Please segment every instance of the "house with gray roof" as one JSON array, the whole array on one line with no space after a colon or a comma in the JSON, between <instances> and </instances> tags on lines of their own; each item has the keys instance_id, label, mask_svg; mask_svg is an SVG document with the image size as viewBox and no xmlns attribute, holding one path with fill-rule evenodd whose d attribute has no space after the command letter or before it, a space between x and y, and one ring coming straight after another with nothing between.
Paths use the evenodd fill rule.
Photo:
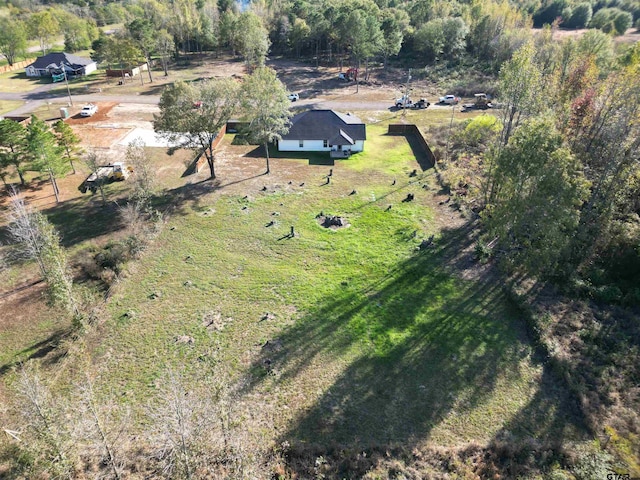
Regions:
<instances>
[{"instance_id":1,"label":"house with gray roof","mask_svg":"<svg viewBox=\"0 0 640 480\"><path fill-rule=\"evenodd\" d=\"M96 70L97 68L96 62L91 59L61 52L54 52L37 58L34 62L25 68L26 76L31 77L51 76L54 74L61 74L64 70L68 76L86 75Z\"/></svg>"},{"instance_id":2,"label":"house with gray roof","mask_svg":"<svg viewBox=\"0 0 640 480\"><path fill-rule=\"evenodd\" d=\"M278 143L278 151L314 151L318 152L325 151L330 152L332 158L342 158L347 157L352 153L363 151L366 138L366 125L357 117L349 113L345 114L331 110L311 110L297 114L292 118L290 130Z\"/></svg>"}]
</instances>

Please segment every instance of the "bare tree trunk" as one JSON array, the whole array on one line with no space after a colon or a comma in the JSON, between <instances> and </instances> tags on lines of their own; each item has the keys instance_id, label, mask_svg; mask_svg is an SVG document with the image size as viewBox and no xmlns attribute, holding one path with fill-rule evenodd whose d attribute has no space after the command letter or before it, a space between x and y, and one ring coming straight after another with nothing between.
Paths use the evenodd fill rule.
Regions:
<instances>
[{"instance_id":1,"label":"bare tree trunk","mask_svg":"<svg viewBox=\"0 0 640 480\"><path fill-rule=\"evenodd\" d=\"M269 174L270 172L269 153L269 149L268 142L265 142L264 146L266 155L266 165L267 169L266 170L266 174Z\"/></svg>"},{"instance_id":2,"label":"bare tree trunk","mask_svg":"<svg viewBox=\"0 0 640 480\"><path fill-rule=\"evenodd\" d=\"M55 178L52 171L50 170L49 169L49 174L51 183L53 188L54 194L56 198L56 203L58 203L60 202L59 193L55 180Z\"/></svg>"},{"instance_id":3,"label":"bare tree trunk","mask_svg":"<svg viewBox=\"0 0 640 480\"><path fill-rule=\"evenodd\" d=\"M150 83L153 83L153 81L151 69L150 59L151 58L147 57L147 64L148 72Z\"/></svg>"}]
</instances>

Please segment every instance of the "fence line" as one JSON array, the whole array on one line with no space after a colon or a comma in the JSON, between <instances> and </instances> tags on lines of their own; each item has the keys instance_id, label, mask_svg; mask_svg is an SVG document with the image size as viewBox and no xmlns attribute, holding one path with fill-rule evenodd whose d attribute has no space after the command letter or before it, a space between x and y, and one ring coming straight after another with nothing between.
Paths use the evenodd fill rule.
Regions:
<instances>
[{"instance_id":1,"label":"fence line","mask_svg":"<svg viewBox=\"0 0 640 480\"><path fill-rule=\"evenodd\" d=\"M35 61L35 58L30 58L32 59L27 59L19 62L15 62L12 66L7 65L0 67L0 73L4 73L13 71L25 68L29 65Z\"/></svg>"}]
</instances>

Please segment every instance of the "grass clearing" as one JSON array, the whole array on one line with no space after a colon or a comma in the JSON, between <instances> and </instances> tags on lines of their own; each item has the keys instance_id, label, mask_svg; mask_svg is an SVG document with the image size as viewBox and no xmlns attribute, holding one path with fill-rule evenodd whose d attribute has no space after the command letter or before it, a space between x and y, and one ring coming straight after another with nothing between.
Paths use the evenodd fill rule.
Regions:
<instances>
[{"instance_id":1,"label":"grass clearing","mask_svg":"<svg viewBox=\"0 0 640 480\"><path fill-rule=\"evenodd\" d=\"M4 100L0 100L0 115L11 111L21 106L24 102L20 101Z\"/></svg>"},{"instance_id":2,"label":"grass clearing","mask_svg":"<svg viewBox=\"0 0 640 480\"><path fill-rule=\"evenodd\" d=\"M51 82L51 78L37 77L35 78L27 77L24 71L16 71L12 72L7 72L0 74L0 92L7 93L20 93L32 91L40 86Z\"/></svg>"},{"instance_id":3,"label":"grass clearing","mask_svg":"<svg viewBox=\"0 0 640 480\"><path fill-rule=\"evenodd\" d=\"M145 421L143 411L157 394L158 383L168 368L183 369L195 379L212 369L235 389L240 424L262 447L288 442L298 448L333 448L361 452L369 448L457 447L498 438L551 441L582 438L580 423L572 417L568 397L538 361L520 319L491 273L466 281L458 274L473 243L469 227L448 208L439 205L434 170L421 171L405 137L386 135L386 122L368 127L365 152L329 166L324 155L273 154L271 176L236 171L239 164L263 172L264 161L253 147L232 147L227 135L217 164L219 180L183 185L177 181L190 156L188 151L175 159L149 148L165 191L157 206L170 213L165 228L141 260L131 265L105 306L105 323L86 338L81 358L67 358L58 377L73 382L78 365L88 365L97 391L106 396L113 393L133 410L132 425L139 430ZM80 197L46 213L61 228L65 242L76 253L99 237L118 233L115 211L101 208L96 198ZM32 355L35 350L0 335L0 346L14 350L3 358L6 363ZM333 231L319 225L319 213L343 216L350 225ZM422 240L434 236L434 247L423 251L416 249ZM202 321L208 314L220 319L213 329ZM113 195L121 195L127 183L114 185ZM177 343L178 336L192 337L193 344ZM332 183L325 185L324 177L333 168ZM403 202L409 192L415 195L414 201ZM293 225L296 237L288 236Z\"/></svg>"},{"instance_id":4,"label":"grass clearing","mask_svg":"<svg viewBox=\"0 0 640 480\"><path fill-rule=\"evenodd\" d=\"M561 390L556 390L536 360L518 316L492 278L464 282L452 271L446 260L465 247L465 231L459 227L438 231L433 199L433 172L426 172L411 180L406 174L417 165L403 137L385 137L382 126L370 128L366 153L335 163L332 184L324 186L319 178L308 178L305 187L287 183L287 176L261 178L272 187L262 192L258 182L247 184L244 192L206 191L175 213L154 247L117 288L108 307L110 319L93 354L103 388L119 390L133 407L143 404L154 395L155 383L167 367L182 365L193 373L214 363L231 379L244 379L240 400L255 416L269 418L273 428L264 434L263 442L292 441L307 444L366 446L397 443L455 445L473 441L486 442L506 429L518 438L580 435L580 429L564 419L568 408ZM351 226L334 231L320 226L316 217L321 212L346 217ZM212 332L201 324L204 314L217 311L225 328ZM419 253L416 248L420 240L434 234L438 248ZM175 339L182 334L194 338L194 346L177 344ZM283 159L308 169L307 160ZM402 203L408 192L416 193L416 201ZM297 236L286 237L293 224Z\"/></svg>"}]
</instances>

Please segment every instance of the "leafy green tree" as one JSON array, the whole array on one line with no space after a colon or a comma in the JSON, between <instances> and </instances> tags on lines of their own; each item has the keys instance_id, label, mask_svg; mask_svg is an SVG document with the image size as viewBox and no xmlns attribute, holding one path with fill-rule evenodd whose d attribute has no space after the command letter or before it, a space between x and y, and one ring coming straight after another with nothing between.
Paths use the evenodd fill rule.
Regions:
<instances>
[{"instance_id":1,"label":"leafy green tree","mask_svg":"<svg viewBox=\"0 0 640 480\"><path fill-rule=\"evenodd\" d=\"M107 38L107 41L103 51L106 56L106 61L110 64L118 65L122 74L122 80L124 84L125 78L124 73L126 69L129 69L139 64L143 57L142 53L136 44L133 39L122 36L112 36ZM140 78L143 83L142 76L141 73Z\"/></svg>"},{"instance_id":2,"label":"leafy green tree","mask_svg":"<svg viewBox=\"0 0 640 480\"><path fill-rule=\"evenodd\" d=\"M594 14L589 24L591 28L599 29L606 33L610 33L616 35L621 35L625 33L627 29L631 27L633 20L633 15L630 13L617 8L602 8Z\"/></svg>"},{"instance_id":3,"label":"leafy green tree","mask_svg":"<svg viewBox=\"0 0 640 480\"><path fill-rule=\"evenodd\" d=\"M238 27L238 16L232 9L228 9L221 14L220 21L220 42L221 44L230 48L234 57L239 49L240 43L241 32Z\"/></svg>"},{"instance_id":4,"label":"leafy green tree","mask_svg":"<svg viewBox=\"0 0 640 480\"><path fill-rule=\"evenodd\" d=\"M153 53L158 45L157 38L157 32L151 21L145 18L137 18L127 24L126 28L144 56L147 64L150 83L154 81L153 80L151 69L151 57Z\"/></svg>"},{"instance_id":5,"label":"leafy green tree","mask_svg":"<svg viewBox=\"0 0 640 480\"><path fill-rule=\"evenodd\" d=\"M289 33L289 38L295 49L296 57L299 58L302 45L310 36L311 30L304 19L296 18L292 27Z\"/></svg>"},{"instance_id":6,"label":"leafy green tree","mask_svg":"<svg viewBox=\"0 0 640 480\"><path fill-rule=\"evenodd\" d=\"M31 169L45 173L49 175L57 202L59 202L59 191L56 180L57 177L68 173L69 169L69 164L63 154L63 149L58 145L57 138L44 121L39 119L34 115L27 127L26 142L26 151L31 161Z\"/></svg>"},{"instance_id":7,"label":"leafy green tree","mask_svg":"<svg viewBox=\"0 0 640 480\"><path fill-rule=\"evenodd\" d=\"M20 179L21 185L25 184L24 174L25 170L24 166L25 156L26 129L23 125L8 119L2 119L0 122L0 166L5 168L10 166L14 167Z\"/></svg>"},{"instance_id":8,"label":"leafy green tree","mask_svg":"<svg viewBox=\"0 0 640 480\"><path fill-rule=\"evenodd\" d=\"M381 11L381 23L380 27L382 32L383 42L382 40L381 51L383 55L383 64L386 69L388 56L396 56L400 51L405 33L409 25L409 15L403 10L392 8Z\"/></svg>"},{"instance_id":9,"label":"leafy green tree","mask_svg":"<svg viewBox=\"0 0 640 480\"><path fill-rule=\"evenodd\" d=\"M239 16L237 26L239 31L238 46L238 50L244 58L246 63L252 67L258 67L264 65L270 46L270 42L267 31L263 25L259 17L251 11L245 11Z\"/></svg>"},{"instance_id":10,"label":"leafy green tree","mask_svg":"<svg viewBox=\"0 0 640 480\"><path fill-rule=\"evenodd\" d=\"M168 65L169 59L171 55L175 48L175 44L173 36L171 36L167 30L163 29L156 33L155 38L156 43L155 45L155 49L160 56L162 63L165 76L168 76Z\"/></svg>"},{"instance_id":11,"label":"leafy green tree","mask_svg":"<svg viewBox=\"0 0 640 480\"><path fill-rule=\"evenodd\" d=\"M76 172L73 161L78 158L76 157L80 150L79 146L80 140L75 134L72 128L65 122L61 119L56 122L53 127L57 140L58 145L63 148L65 152L73 173L74 175Z\"/></svg>"},{"instance_id":12,"label":"leafy green tree","mask_svg":"<svg viewBox=\"0 0 640 480\"><path fill-rule=\"evenodd\" d=\"M60 26L58 21L52 14L50 10L42 10L32 14L27 21L27 25L31 38L35 38L39 41L41 50L44 56L50 47L53 37L60 33Z\"/></svg>"},{"instance_id":13,"label":"leafy green tree","mask_svg":"<svg viewBox=\"0 0 640 480\"><path fill-rule=\"evenodd\" d=\"M587 196L587 183L581 171L579 163L563 145L562 135L556 131L551 118L540 117L526 121L513 135L508 143L497 155L493 172L495 187L493 199L483 214L490 237L496 240L494 251L500 252L502 258L511 269L523 268L529 274L545 276L555 276L560 262L567 249L580 219L580 206Z\"/></svg>"},{"instance_id":14,"label":"leafy green tree","mask_svg":"<svg viewBox=\"0 0 640 480\"><path fill-rule=\"evenodd\" d=\"M23 56L27 46L26 41L26 28L24 23L17 19L10 17L0 17L0 53L5 56L10 66L14 64L18 56Z\"/></svg>"},{"instance_id":15,"label":"leafy green tree","mask_svg":"<svg viewBox=\"0 0 640 480\"><path fill-rule=\"evenodd\" d=\"M600 70L605 72L614 59L614 44L611 36L597 30L589 30L579 38L576 45L577 53L584 57L594 57L597 65Z\"/></svg>"},{"instance_id":16,"label":"leafy green tree","mask_svg":"<svg viewBox=\"0 0 640 480\"><path fill-rule=\"evenodd\" d=\"M98 38L99 31L93 19L86 19L80 18L69 12L62 10L56 10L55 14L59 24L64 25L64 30L63 28L65 51L74 52L87 49L91 47L92 42Z\"/></svg>"},{"instance_id":17,"label":"leafy green tree","mask_svg":"<svg viewBox=\"0 0 640 480\"><path fill-rule=\"evenodd\" d=\"M160 114L154 116L154 130L159 134L174 144L184 148L192 148L204 154L210 168L211 178L215 178L214 154L213 143L239 106L239 87L237 81L228 78L188 84L179 82L165 88L160 99Z\"/></svg>"},{"instance_id":18,"label":"leafy green tree","mask_svg":"<svg viewBox=\"0 0 640 480\"><path fill-rule=\"evenodd\" d=\"M572 103L572 112L571 127L568 133L573 151L584 163L588 178L592 184L590 197L583 207L580 220L580 226L574 239L572 253L572 267L577 269L589 263L598 251L610 238L610 228L617 211L627 208L621 202L628 180L634 171L640 167L640 124L637 119L640 108L640 81L637 68L631 65L601 81L598 89L589 89Z\"/></svg>"},{"instance_id":19,"label":"leafy green tree","mask_svg":"<svg viewBox=\"0 0 640 480\"><path fill-rule=\"evenodd\" d=\"M249 131L252 139L264 145L267 165L266 174L270 172L268 143L280 140L282 136L288 132L290 123L290 102L288 98L286 88L277 77L275 71L270 68L262 67L254 71L245 81L243 85L243 106L249 117L250 121Z\"/></svg>"},{"instance_id":20,"label":"leafy green tree","mask_svg":"<svg viewBox=\"0 0 640 480\"><path fill-rule=\"evenodd\" d=\"M424 54L427 62L432 62L441 56L444 50L445 41L442 18L428 22L419 28L414 35L414 48L419 52Z\"/></svg>"},{"instance_id":21,"label":"leafy green tree","mask_svg":"<svg viewBox=\"0 0 640 480\"><path fill-rule=\"evenodd\" d=\"M10 195L11 199L8 218L9 222L8 230L11 237L18 246L21 255L37 262L46 283L51 303L64 307L67 311L77 317L79 313L78 305L73 291L73 282L68 266L66 252L60 244L60 236L44 215L29 208L17 192L13 191Z\"/></svg>"},{"instance_id":22,"label":"leafy green tree","mask_svg":"<svg viewBox=\"0 0 640 480\"><path fill-rule=\"evenodd\" d=\"M591 20L593 14L592 11L592 7L590 3L585 2L577 5L573 8L571 16L563 23L563 26L567 28L584 28L588 25Z\"/></svg>"}]
</instances>

